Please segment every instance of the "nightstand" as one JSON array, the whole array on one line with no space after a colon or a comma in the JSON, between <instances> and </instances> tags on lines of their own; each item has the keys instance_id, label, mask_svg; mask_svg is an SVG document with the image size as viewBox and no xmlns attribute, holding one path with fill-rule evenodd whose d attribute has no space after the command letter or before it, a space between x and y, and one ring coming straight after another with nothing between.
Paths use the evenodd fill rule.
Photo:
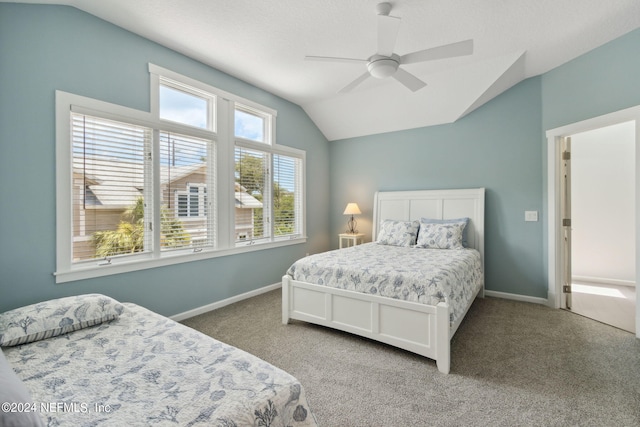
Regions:
<instances>
[{"instance_id":1,"label":"nightstand","mask_svg":"<svg viewBox=\"0 0 640 427\"><path fill-rule=\"evenodd\" d=\"M363 243L364 234L358 233L340 233L339 236L339 248L342 249L343 247L343 242L346 241L346 247L355 246Z\"/></svg>"}]
</instances>

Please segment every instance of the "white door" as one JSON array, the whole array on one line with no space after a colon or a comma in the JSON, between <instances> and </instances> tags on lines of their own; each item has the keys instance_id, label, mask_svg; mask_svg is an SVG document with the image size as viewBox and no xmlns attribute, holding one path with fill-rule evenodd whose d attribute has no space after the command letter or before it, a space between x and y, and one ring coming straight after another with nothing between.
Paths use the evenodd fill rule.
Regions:
<instances>
[{"instance_id":1,"label":"white door","mask_svg":"<svg viewBox=\"0 0 640 427\"><path fill-rule=\"evenodd\" d=\"M626 122L587 131L564 138L561 159L562 230L564 239L562 273L566 307L574 312L631 332L635 332L635 280L636 276L635 217L635 122Z\"/></svg>"},{"instance_id":2,"label":"white door","mask_svg":"<svg viewBox=\"0 0 640 427\"><path fill-rule=\"evenodd\" d=\"M561 170L561 145L563 137L572 136L572 173L576 168L576 134L627 122L633 123L634 133L634 144L635 153L626 157L635 159L633 166L633 176L629 180L635 185L634 200L634 230L629 229L625 234L635 236L634 249L640 246L640 215L635 213L640 213L640 175L637 171L640 164L640 105L555 128L546 131L547 145L547 209L548 218L547 227L548 244L547 248L548 262L547 267L549 288L548 301L550 306L554 308L565 308L565 300L563 292L563 266L565 262L563 250L564 238L562 223L561 200L562 187ZM572 256L571 266L575 274L576 264L576 249L584 249L584 245L576 244L576 208L575 203L572 209L571 251L575 253ZM635 292L636 296L635 313L635 323L636 337L640 339L640 292ZM640 271L640 253L635 252L635 271ZM572 296L570 304L575 313L575 304L576 288L572 286ZM618 222L615 212L611 212L607 224L613 224ZM605 250L591 247L592 251L598 249L600 254L611 255ZM571 184L570 192L575 193L575 178ZM601 226L596 228L608 231L611 227Z\"/></svg>"}]
</instances>

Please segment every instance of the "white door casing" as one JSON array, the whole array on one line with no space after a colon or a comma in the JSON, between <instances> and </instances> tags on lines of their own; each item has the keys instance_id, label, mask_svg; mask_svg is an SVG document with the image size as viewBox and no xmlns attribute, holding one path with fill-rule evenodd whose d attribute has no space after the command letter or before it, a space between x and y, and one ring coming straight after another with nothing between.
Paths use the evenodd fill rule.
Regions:
<instances>
[{"instance_id":1,"label":"white door casing","mask_svg":"<svg viewBox=\"0 0 640 427\"><path fill-rule=\"evenodd\" d=\"M562 291L565 256L563 249L564 243L564 236L562 224L561 187L562 181L561 158L563 137L629 121L635 121L636 165L635 185L636 191L635 203L636 212L640 212L640 174L638 173L640 162L640 106L633 107L546 131L547 143L547 192L548 202L547 206L548 242L548 305L554 308L564 307L564 295ZM636 292L636 337L640 339L640 292ZM636 248L640 247L640 215L636 215ZM636 251L636 271L640 272L640 251Z\"/></svg>"}]
</instances>

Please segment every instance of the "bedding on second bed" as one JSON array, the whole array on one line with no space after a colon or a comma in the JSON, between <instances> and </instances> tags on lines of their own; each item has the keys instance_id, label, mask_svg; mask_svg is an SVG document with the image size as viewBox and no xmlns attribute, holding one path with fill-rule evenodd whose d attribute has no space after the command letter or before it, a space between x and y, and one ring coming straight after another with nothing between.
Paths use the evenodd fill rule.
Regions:
<instances>
[{"instance_id":1,"label":"bedding on second bed","mask_svg":"<svg viewBox=\"0 0 640 427\"><path fill-rule=\"evenodd\" d=\"M287 272L294 280L396 299L433 305L446 301L450 307L450 320L452 324L465 313L466 308L483 284L483 273L480 253L474 249L430 249L366 243L362 245L317 254L300 259L291 266Z\"/></svg>"},{"instance_id":2,"label":"bedding on second bed","mask_svg":"<svg viewBox=\"0 0 640 427\"><path fill-rule=\"evenodd\" d=\"M272 365L239 349L213 339L163 316L131 303L117 304L118 312L102 323L70 332L66 330L35 336L21 345L3 348L3 352L38 405L34 410L40 413L50 426L132 426L136 425L171 426L211 425L220 426L268 425L275 426L316 426L315 419L308 406L304 389L297 379ZM35 306L40 316L49 315L72 323L73 314L84 316L88 303L74 307L46 302ZM32 319L39 316L28 313L30 317L18 313L16 319ZM53 404L53 410L41 407L44 402ZM8 337L0 335L0 344ZM99 300L110 301L103 295Z\"/></svg>"}]
</instances>

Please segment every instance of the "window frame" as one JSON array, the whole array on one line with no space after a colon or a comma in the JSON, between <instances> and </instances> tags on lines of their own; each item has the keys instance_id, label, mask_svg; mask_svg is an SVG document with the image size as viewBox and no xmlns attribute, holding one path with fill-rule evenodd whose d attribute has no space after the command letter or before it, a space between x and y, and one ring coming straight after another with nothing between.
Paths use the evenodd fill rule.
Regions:
<instances>
[{"instance_id":1,"label":"window frame","mask_svg":"<svg viewBox=\"0 0 640 427\"><path fill-rule=\"evenodd\" d=\"M153 64L149 64L150 82L150 112L143 111L61 91L56 91L56 260L55 283L61 283L122 273L273 248L306 242L306 186L305 181L306 151L276 144L275 137L276 111L266 107ZM212 247L167 251L161 251L157 242L151 251L110 261L99 259L78 264L73 263L73 190L72 145L70 117L72 112L153 128L153 171L160 171L159 133L163 131L185 133L185 127L190 128L186 135L213 140L214 154L208 159L211 173L212 188L206 191L210 222L215 238ZM242 143L257 144L256 150L271 151L270 158L276 153L301 159L300 180L302 186L300 195L301 233L293 238L274 238L273 232L268 242L257 244L236 244L233 187L235 180L234 167L235 133L233 113L236 103L250 109L252 114L259 112L262 117L272 116L265 137L269 139L269 144L244 139ZM214 102L210 111L217 125L210 130L159 119L159 84L162 79L214 95ZM156 206L153 224L160 224L160 174L154 172L153 194Z\"/></svg>"}]
</instances>

